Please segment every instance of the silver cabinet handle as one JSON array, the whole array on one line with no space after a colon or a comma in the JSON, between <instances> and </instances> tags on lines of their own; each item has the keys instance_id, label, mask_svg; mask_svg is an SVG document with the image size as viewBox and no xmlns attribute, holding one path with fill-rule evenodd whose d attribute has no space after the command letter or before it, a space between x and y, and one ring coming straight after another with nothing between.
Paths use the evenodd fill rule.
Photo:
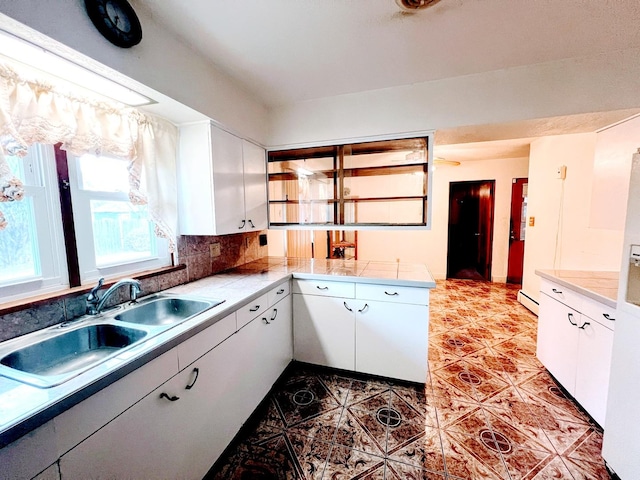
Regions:
<instances>
[{"instance_id":1,"label":"silver cabinet handle","mask_svg":"<svg viewBox=\"0 0 640 480\"><path fill-rule=\"evenodd\" d=\"M552 291L557 294L562 294L563 292L554 288L552 288Z\"/></svg>"},{"instance_id":2,"label":"silver cabinet handle","mask_svg":"<svg viewBox=\"0 0 640 480\"><path fill-rule=\"evenodd\" d=\"M345 300L344 303L343 301L344 306L348 311L353 312L353 311L347 304Z\"/></svg>"},{"instance_id":3,"label":"silver cabinet handle","mask_svg":"<svg viewBox=\"0 0 640 480\"><path fill-rule=\"evenodd\" d=\"M248 220L248 221L251 227L252 228L256 228L251 219Z\"/></svg>"},{"instance_id":4,"label":"silver cabinet handle","mask_svg":"<svg viewBox=\"0 0 640 480\"><path fill-rule=\"evenodd\" d=\"M397 292L390 293L386 291L385 291L384 293L389 296L397 296L400 294Z\"/></svg>"},{"instance_id":5,"label":"silver cabinet handle","mask_svg":"<svg viewBox=\"0 0 640 480\"><path fill-rule=\"evenodd\" d=\"M568 313L568 319L571 324L575 326L577 326L577 323L572 321L573 315L572 313Z\"/></svg>"},{"instance_id":6,"label":"silver cabinet handle","mask_svg":"<svg viewBox=\"0 0 640 480\"><path fill-rule=\"evenodd\" d=\"M267 318L263 317L262 319L263 323L265 323L267 325L271 324L270 323Z\"/></svg>"},{"instance_id":7,"label":"silver cabinet handle","mask_svg":"<svg viewBox=\"0 0 640 480\"><path fill-rule=\"evenodd\" d=\"M359 313L363 313L368 307L368 305L366 302L365 305L362 307L363 308L358 310Z\"/></svg>"},{"instance_id":8,"label":"silver cabinet handle","mask_svg":"<svg viewBox=\"0 0 640 480\"><path fill-rule=\"evenodd\" d=\"M325 287L316 286L317 289L320 290L328 290L328 287L325 286Z\"/></svg>"},{"instance_id":9,"label":"silver cabinet handle","mask_svg":"<svg viewBox=\"0 0 640 480\"><path fill-rule=\"evenodd\" d=\"M585 321L582 326L581 326L577 328L582 329L584 330L587 325L590 325L590 322L587 322Z\"/></svg>"},{"instance_id":10,"label":"silver cabinet handle","mask_svg":"<svg viewBox=\"0 0 640 480\"><path fill-rule=\"evenodd\" d=\"M277 291L276 294L279 295L284 293L285 291L285 289L281 289Z\"/></svg>"},{"instance_id":11,"label":"silver cabinet handle","mask_svg":"<svg viewBox=\"0 0 640 480\"><path fill-rule=\"evenodd\" d=\"M244 228L246 224L246 220L243 219L241 225L240 224L239 229L243 229Z\"/></svg>"},{"instance_id":12,"label":"silver cabinet handle","mask_svg":"<svg viewBox=\"0 0 640 480\"><path fill-rule=\"evenodd\" d=\"M274 309L274 313L272 317L270 319L272 323L276 318L278 313L278 311L275 307Z\"/></svg>"},{"instance_id":13,"label":"silver cabinet handle","mask_svg":"<svg viewBox=\"0 0 640 480\"><path fill-rule=\"evenodd\" d=\"M611 317L609 314L603 313L604 318L610 321L615 321L615 318Z\"/></svg>"},{"instance_id":14,"label":"silver cabinet handle","mask_svg":"<svg viewBox=\"0 0 640 480\"><path fill-rule=\"evenodd\" d=\"M252 308L248 311L253 312L258 311L260 309L260 305L255 305L254 308Z\"/></svg>"}]
</instances>

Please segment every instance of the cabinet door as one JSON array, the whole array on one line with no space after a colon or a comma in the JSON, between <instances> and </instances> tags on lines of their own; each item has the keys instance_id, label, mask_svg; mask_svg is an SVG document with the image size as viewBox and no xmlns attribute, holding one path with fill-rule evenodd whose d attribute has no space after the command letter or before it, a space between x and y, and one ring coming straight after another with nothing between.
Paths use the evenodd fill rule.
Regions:
<instances>
[{"instance_id":1,"label":"cabinet door","mask_svg":"<svg viewBox=\"0 0 640 480\"><path fill-rule=\"evenodd\" d=\"M580 326L584 326L580 331L579 345L577 359L577 368L575 394L576 399L603 428L605 427L605 416L607 400L613 341L613 331L588 317L583 316Z\"/></svg>"},{"instance_id":2,"label":"cabinet door","mask_svg":"<svg viewBox=\"0 0 640 480\"><path fill-rule=\"evenodd\" d=\"M244 392L241 387L245 374L242 370L242 357L247 354L241 347L237 334L232 336L185 369L180 390L180 400L176 402L176 414L180 420L177 428L188 433L187 447L183 455L173 459L173 468L178 474L170 477L166 474L163 478L202 479L237 433L247 418L246 412L236 407ZM170 451L167 456L172 456Z\"/></svg>"},{"instance_id":3,"label":"cabinet door","mask_svg":"<svg viewBox=\"0 0 640 480\"><path fill-rule=\"evenodd\" d=\"M336 297L326 297L310 295L294 294L293 299L294 339L294 359L301 361L321 365L350 370L355 370L355 315L354 310L355 300Z\"/></svg>"},{"instance_id":4,"label":"cabinet door","mask_svg":"<svg viewBox=\"0 0 640 480\"><path fill-rule=\"evenodd\" d=\"M60 458L60 467L61 477L66 479L119 478L187 478L180 469L191 448L189 433L184 429L179 412L180 402L185 400L171 401L160 396L162 392L171 397L175 396L182 397L185 380L182 375L177 375L71 450Z\"/></svg>"},{"instance_id":5,"label":"cabinet door","mask_svg":"<svg viewBox=\"0 0 640 480\"><path fill-rule=\"evenodd\" d=\"M243 391L235 406L245 413L245 417L249 416L266 395L292 358L291 299L287 297L247 324L238 332L239 342L239 350L243 353L240 362L240 368L243 373L241 381Z\"/></svg>"},{"instance_id":6,"label":"cabinet door","mask_svg":"<svg viewBox=\"0 0 640 480\"><path fill-rule=\"evenodd\" d=\"M371 301L359 301L357 306L356 325L356 356L355 367L356 371L406 380L425 383L427 376L428 335L429 313L427 306Z\"/></svg>"},{"instance_id":7,"label":"cabinet door","mask_svg":"<svg viewBox=\"0 0 640 480\"><path fill-rule=\"evenodd\" d=\"M541 292L538 322L537 355L542 363L557 380L573 395L575 391L576 367L576 361L578 353L578 344L579 332L578 325L581 325L581 315L576 311L542 293Z\"/></svg>"},{"instance_id":8,"label":"cabinet door","mask_svg":"<svg viewBox=\"0 0 640 480\"><path fill-rule=\"evenodd\" d=\"M266 157L264 149L250 142L243 140L244 184L245 194L246 230L262 230L267 228L267 196Z\"/></svg>"},{"instance_id":9,"label":"cabinet door","mask_svg":"<svg viewBox=\"0 0 640 480\"><path fill-rule=\"evenodd\" d=\"M244 183L243 174L242 140L234 135L212 126L211 131L211 153L213 165L213 178L215 222L215 235L230 234L241 232L245 225ZM204 205L192 205L191 208L197 209L209 207ZM194 175L199 174L194 171Z\"/></svg>"}]
</instances>

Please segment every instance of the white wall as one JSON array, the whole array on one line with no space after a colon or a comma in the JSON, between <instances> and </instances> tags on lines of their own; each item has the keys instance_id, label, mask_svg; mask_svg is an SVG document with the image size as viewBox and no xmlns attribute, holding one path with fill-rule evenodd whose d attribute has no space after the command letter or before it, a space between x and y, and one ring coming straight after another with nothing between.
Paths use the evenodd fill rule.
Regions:
<instances>
[{"instance_id":1,"label":"white wall","mask_svg":"<svg viewBox=\"0 0 640 480\"><path fill-rule=\"evenodd\" d=\"M13 19L153 89L176 100L217 121L246 138L265 144L267 139L267 110L262 104L241 88L207 59L156 23L142 8L136 8L143 28L143 38L140 44L128 50L116 47L103 38L90 21L81 0L0 0L0 11L6 16L0 16L0 27L38 43L43 40L33 32L16 24ZM51 44L51 50L57 53L55 44Z\"/></svg>"},{"instance_id":2,"label":"white wall","mask_svg":"<svg viewBox=\"0 0 640 480\"><path fill-rule=\"evenodd\" d=\"M534 273L536 269L593 270L619 270L623 236L622 230L590 228L592 187L594 171L593 164L597 133L546 137L535 140L531 145L529 166L528 217L535 217L535 225L526 229L523 292L538 302L540 278ZM557 168L561 165L567 165L566 180L557 179ZM617 208L612 203L608 208Z\"/></svg>"},{"instance_id":3,"label":"white wall","mask_svg":"<svg viewBox=\"0 0 640 480\"><path fill-rule=\"evenodd\" d=\"M495 180L495 201L492 264L493 281L506 282L507 268L511 191L512 178L527 177L528 169L528 158L508 159L463 162L460 166L439 166L433 174L433 183L430 197L432 202L432 230L389 230L367 231L362 230L358 232L358 258L364 260L419 262L427 264L436 279L446 278L448 229L449 183L453 181L488 180ZM283 231L269 230L269 255L282 255L281 242L277 242L274 238L281 238Z\"/></svg>"},{"instance_id":4,"label":"white wall","mask_svg":"<svg viewBox=\"0 0 640 480\"><path fill-rule=\"evenodd\" d=\"M334 142L341 139L505 122L572 114L640 107L640 50L627 50L607 54L520 67L405 86L324 98L277 107L270 110L270 125L269 144L277 147L318 142Z\"/></svg>"}]
</instances>

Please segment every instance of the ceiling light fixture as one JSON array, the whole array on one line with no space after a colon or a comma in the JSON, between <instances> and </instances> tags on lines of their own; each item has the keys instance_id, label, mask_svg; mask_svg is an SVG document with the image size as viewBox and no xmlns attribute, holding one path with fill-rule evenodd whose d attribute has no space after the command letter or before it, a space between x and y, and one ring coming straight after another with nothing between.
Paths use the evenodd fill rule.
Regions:
<instances>
[{"instance_id":1,"label":"ceiling light fixture","mask_svg":"<svg viewBox=\"0 0 640 480\"><path fill-rule=\"evenodd\" d=\"M157 102L108 78L89 70L83 66L66 59L41 47L17 37L0 29L0 55L21 64L82 88L132 107L147 105Z\"/></svg>"},{"instance_id":2,"label":"ceiling light fixture","mask_svg":"<svg viewBox=\"0 0 640 480\"><path fill-rule=\"evenodd\" d=\"M401 10L408 12L415 13L417 10L424 9L435 4L441 0L396 0L396 4L400 7Z\"/></svg>"}]
</instances>

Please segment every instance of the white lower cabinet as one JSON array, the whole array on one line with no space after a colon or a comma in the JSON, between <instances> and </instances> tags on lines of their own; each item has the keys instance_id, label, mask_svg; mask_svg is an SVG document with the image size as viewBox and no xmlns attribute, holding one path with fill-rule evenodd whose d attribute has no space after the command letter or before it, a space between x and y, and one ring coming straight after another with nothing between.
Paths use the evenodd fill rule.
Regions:
<instances>
[{"instance_id":1,"label":"white lower cabinet","mask_svg":"<svg viewBox=\"0 0 640 480\"><path fill-rule=\"evenodd\" d=\"M549 282L543 282L543 289L540 296L540 305L538 319L537 356L542 363L556 379L604 429L613 340L612 322L602 315L593 315L594 300L586 298L582 301L580 294L554 284L548 285ZM586 310L593 316L598 316L597 320L580 312ZM603 304L601 310L606 313L610 308ZM554 297L545 292L550 290ZM563 299L556 298L562 293Z\"/></svg>"},{"instance_id":2,"label":"white lower cabinet","mask_svg":"<svg viewBox=\"0 0 640 480\"><path fill-rule=\"evenodd\" d=\"M355 317L353 307L355 302L353 298L349 298L294 294L293 302L294 358L299 361L348 370L355 370Z\"/></svg>"},{"instance_id":3,"label":"white lower cabinet","mask_svg":"<svg viewBox=\"0 0 640 480\"><path fill-rule=\"evenodd\" d=\"M374 301L368 301L356 311L356 351L355 371L417 382L425 383L427 375L428 337L428 305L412 305Z\"/></svg>"},{"instance_id":4,"label":"white lower cabinet","mask_svg":"<svg viewBox=\"0 0 640 480\"><path fill-rule=\"evenodd\" d=\"M414 287L395 287L382 285L351 283L346 282L340 286L338 282L317 282L309 280L298 280L294 285L294 306L293 310L294 328L294 358L299 361L422 383L426 382L427 370L429 311L428 306L428 290ZM331 292L340 293L349 293L354 296L332 296Z\"/></svg>"}]
</instances>

